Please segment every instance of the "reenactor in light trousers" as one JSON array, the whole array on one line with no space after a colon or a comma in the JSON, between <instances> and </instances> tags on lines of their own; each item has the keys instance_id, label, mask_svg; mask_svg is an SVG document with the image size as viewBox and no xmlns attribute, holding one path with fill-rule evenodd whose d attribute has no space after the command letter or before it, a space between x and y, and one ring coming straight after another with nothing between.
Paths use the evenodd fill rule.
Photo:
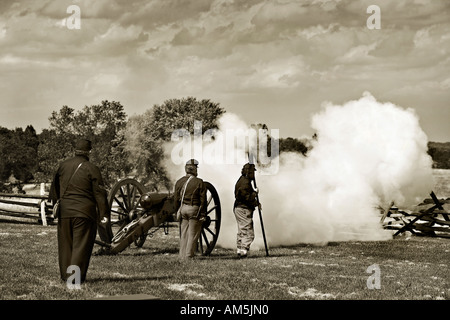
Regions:
<instances>
[{"instance_id":1,"label":"reenactor in light trousers","mask_svg":"<svg viewBox=\"0 0 450 320\"><path fill-rule=\"evenodd\" d=\"M180 247L179 254L181 258L190 258L194 257L197 247L197 243L200 236L202 225L206 215L206 188L202 179L197 177L198 161L193 158L186 163L185 168L186 175L180 178L176 183L175 188L174 199L177 209L180 208Z\"/></svg>"},{"instance_id":2,"label":"reenactor in light trousers","mask_svg":"<svg viewBox=\"0 0 450 320\"><path fill-rule=\"evenodd\" d=\"M235 193L234 212L238 228L237 237L237 253L240 258L246 258L251 245L255 237L254 231L253 214L256 207L261 206L257 197L257 190L254 190L251 183L255 176L254 176L256 169L254 164L247 163L242 168L240 177L235 185Z\"/></svg>"}]
</instances>

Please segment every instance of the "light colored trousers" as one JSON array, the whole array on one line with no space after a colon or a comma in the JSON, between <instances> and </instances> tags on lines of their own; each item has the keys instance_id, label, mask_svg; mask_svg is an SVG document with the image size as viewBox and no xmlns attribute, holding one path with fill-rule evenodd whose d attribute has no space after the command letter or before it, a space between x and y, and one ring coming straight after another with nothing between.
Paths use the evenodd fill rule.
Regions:
<instances>
[{"instance_id":1,"label":"light colored trousers","mask_svg":"<svg viewBox=\"0 0 450 320\"><path fill-rule=\"evenodd\" d=\"M251 243L252 243L255 237L254 233L253 216L253 211L238 206L234 208L234 212L238 228L237 239L237 249L244 249L248 251L250 248Z\"/></svg>"},{"instance_id":2,"label":"light colored trousers","mask_svg":"<svg viewBox=\"0 0 450 320\"><path fill-rule=\"evenodd\" d=\"M180 258L189 258L194 256L197 249L197 245L199 237L201 232L202 222L197 219L197 214L200 206L192 206L183 204L181 210L180 245L179 254Z\"/></svg>"}]
</instances>

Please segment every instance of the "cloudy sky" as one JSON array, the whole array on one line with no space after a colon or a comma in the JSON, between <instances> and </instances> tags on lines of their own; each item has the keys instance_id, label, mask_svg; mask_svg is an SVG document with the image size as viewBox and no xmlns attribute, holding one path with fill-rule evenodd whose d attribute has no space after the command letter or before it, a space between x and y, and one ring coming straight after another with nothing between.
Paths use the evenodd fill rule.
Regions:
<instances>
[{"instance_id":1,"label":"cloudy sky","mask_svg":"<svg viewBox=\"0 0 450 320\"><path fill-rule=\"evenodd\" d=\"M339 104L360 98L367 90L379 101L392 102L402 107L416 109L423 129L431 141L450 141L450 1L446 0L205 0L135 0L32 0L26 1L0 0L0 126L11 128L33 125L38 132L49 125L48 116L65 104L77 110L86 105L98 104L103 100L120 101L128 115L140 114L167 99L192 96L217 102L229 112L236 113L249 123L266 123L271 129L279 129L281 137L311 135L310 117L319 111L324 100ZM378 5L381 10L381 29L369 29L366 23L371 14L366 11L370 5ZM78 5L81 13L80 29L69 29L72 12L66 13L69 5Z\"/></svg>"}]
</instances>

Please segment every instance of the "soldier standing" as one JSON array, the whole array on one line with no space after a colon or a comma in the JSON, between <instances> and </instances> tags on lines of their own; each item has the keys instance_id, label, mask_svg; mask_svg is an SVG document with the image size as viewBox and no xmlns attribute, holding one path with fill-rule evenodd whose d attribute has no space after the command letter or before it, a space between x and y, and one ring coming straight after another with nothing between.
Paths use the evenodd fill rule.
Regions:
<instances>
[{"instance_id":1,"label":"soldier standing","mask_svg":"<svg viewBox=\"0 0 450 320\"><path fill-rule=\"evenodd\" d=\"M75 156L62 162L59 166L53 180L49 196L53 203L61 198L57 230L59 263L61 279L66 282L69 276L68 271L68 266L77 266L80 271L80 283L85 281L97 230L97 223L101 220L102 225L107 223L110 214L107 195L99 168L88 161L91 148L91 141L82 138L76 142Z\"/></svg>"},{"instance_id":2,"label":"soldier standing","mask_svg":"<svg viewBox=\"0 0 450 320\"><path fill-rule=\"evenodd\" d=\"M254 174L256 169L254 164L246 163L241 170L241 175L235 186L235 193L234 212L238 228L237 237L237 253L239 257L245 258L255 237L254 231L253 216L254 211L257 206L261 206L257 200L257 190L255 191L250 182L255 178Z\"/></svg>"},{"instance_id":3,"label":"soldier standing","mask_svg":"<svg viewBox=\"0 0 450 320\"><path fill-rule=\"evenodd\" d=\"M193 158L186 163L185 168L186 175L180 178L175 185L174 199L177 210L181 205L180 232L180 247L179 252L180 258L190 258L194 257L203 222L206 215L206 188L203 182L203 180L197 177L198 161Z\"/></svg>"}]
</instances>

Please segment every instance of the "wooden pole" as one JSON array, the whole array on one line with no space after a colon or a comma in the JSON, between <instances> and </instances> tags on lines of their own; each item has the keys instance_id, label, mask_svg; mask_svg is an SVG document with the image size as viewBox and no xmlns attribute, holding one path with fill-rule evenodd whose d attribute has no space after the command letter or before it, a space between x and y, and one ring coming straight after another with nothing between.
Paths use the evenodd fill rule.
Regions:
<instances>
[{"instance_id":1,"label":"wooden pole","mask_svg":"<svg viewBox=\"0 0 450 320\"><path fill-rule=\"evenodd\" d=\"M40 208L41 212L41 216L42 224L43 226L47 226L46 214L45 207L45 201L41 201ZM40 188L40 195L43 196L45 195L45 183L41 183Z\"/></svg>"},{"instance_id":2,"label":"wooden pole","mask_svg":"<svg viewBox=\"0 0 450 320\"><path fill-rule=\"evenodd\" d=\"M26 205L22 204L17 204L5 203L1 201L0 202L0 210L8 212L13 212L27 214L40 214L40 204L30 204Z\"/></svg>"},{"instance_id":3,"label":"wooden pole","mask_svg":"<svg viewBox=\"0 0 450 320\"><path fill-rule=\"evenodd\" d=\"M256 191L256 198L258 205L258 209L261 226L266 255L267 256L269 256L269 252L265 233L263 221L261 206L260 204L258 191L257 193ZM256 164L257 161L254 161L258 158L252 153L248 153L249 164L257 165ZM259 191L258 186L257 188L256 180L255 176L254 176L251 182L253 182L254 188L255 189Z\"/></svg>"},{"instance_id":4,"label":"wooden pole","mask_svg":"<svg viewBox=\"0 0 450 320\"><path fill-rule=\"evenodd\" d=\"M439 210L444 210L444 208L443 208L441 203L438 199L433 190L430 194L431 197ZM450 221L449 217L447 215L443 215L444 219L448 221Z\"/></svg>"},{"instance_id":5,"label":"wooden pole","mask_svg":"<svg viewBox=\"0 0 450 320\"><path fill-rule=\"evenodd\" d=\"M390 210L394 204L394 201L392 201L387 209L385 210L384 211L383 215L380 221L382 224L389 213L390 211Z\"/></svg>"},{"instance_id":6,"label":"wooden pole","mask_svg":"<svg viewBox=\"0 0 450 320\"><path fill-rule=\"evenodd\" d=\"M258 203L258 209L261 226L262 232L265 248L266 256L269 256L268 246L267 243L266 238L263 221L261 209L261 205L260 205L258 192L257 191L256 199ZM257 188L256 181L255 177L253 180L254 185L255 186L253 187L259 191Z\"/></svg>"}]
</instances>

